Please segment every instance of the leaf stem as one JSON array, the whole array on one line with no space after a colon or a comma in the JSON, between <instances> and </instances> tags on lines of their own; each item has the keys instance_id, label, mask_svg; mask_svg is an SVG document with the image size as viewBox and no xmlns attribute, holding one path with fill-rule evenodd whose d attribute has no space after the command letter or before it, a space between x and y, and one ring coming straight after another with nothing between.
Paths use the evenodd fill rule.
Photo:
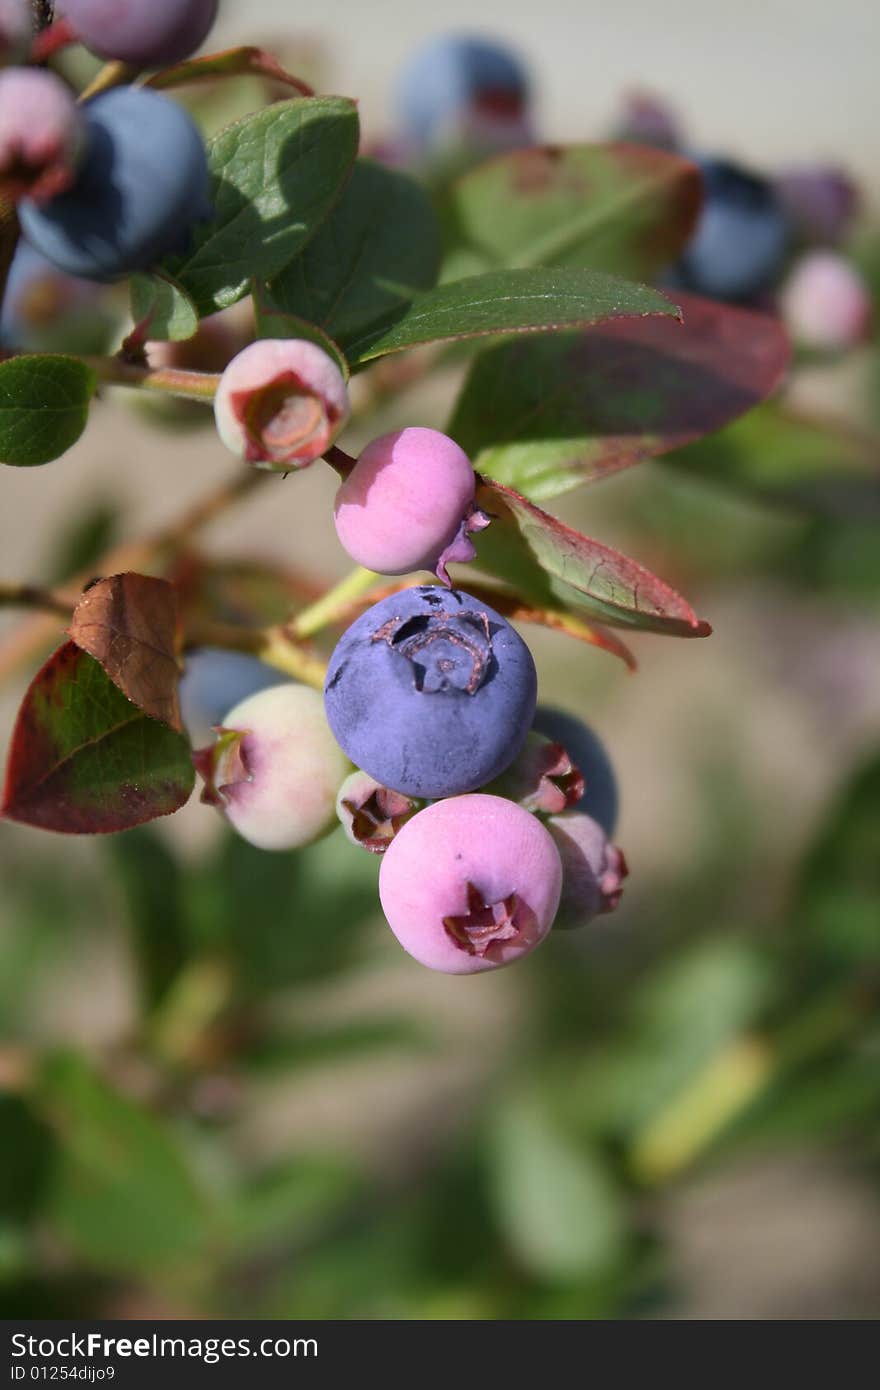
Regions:
<instances>
[{"instance_id":1,"label":"leaf stem","mask_svg":"<svg viewBox=\"0 0 880 1390\"><path fill-rule=\"evenodd\" d=\"M80 359L95 371L99 378L106 383L168 394L199 401L211 401L215 395L220 381L220 374L200 372L181 368L152 368L125 361L117 356L97 356L85 355Z\"/></svg>"},{"instance_id":2,"label":"leaf stem","mask_svg":"<svg viewBox=\"0 0 880 1390\"><path fill-rule=\"evenodd\" d=\"M264 482L268 475L247 467L240 471L198 501L175 522L150 536L123 542L112 548L88 567L65 580L65 588L73 594L97 574L112 574L132 570L153 570L158 557L191 544L195 533ZM57 636L57 618L43 610L22 621L0 644L0 681L49 647ZM6 585L7 593L18 592L30 586Z\"/></svg>"},{"instance_id":3,"label":"leaf stem","mask_svg":"<svg viewBox=\"0 0 880 1390\"><path fill-rule=\"evenodd\" d=\"M301 639L313 636L327 626L332 624L350 609L354 601L370 590L380 578L377 573L361 567L356 567L349 574L291 620L288 628L296 637Z\"/></svg>"},{"instance_id":4,"label":"leaf stem","mask_svg":"<svg viewBox=\"0 0 880 1390\"><path fill-rule=\"evenodd\" d=\"M0 583L0 607L20 607L36 609L43 612L56 614L68 620L73 612L74 603L61 595L28 584Z\"/></svg>"}]
</instances>

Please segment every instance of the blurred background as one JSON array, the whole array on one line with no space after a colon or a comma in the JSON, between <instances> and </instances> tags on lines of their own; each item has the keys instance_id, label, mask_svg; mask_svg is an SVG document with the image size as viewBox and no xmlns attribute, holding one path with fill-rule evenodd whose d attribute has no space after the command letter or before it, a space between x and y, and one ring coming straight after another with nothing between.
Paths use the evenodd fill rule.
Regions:
<instances>
[{"instance_id":1,"label":"blurred background","mask_svg":"<svg viewBox=\"0 0 880 1390\"><path fill-rule=\"evenodd\" d=\"M577 933L557 936L518 969L469 978L435 976L404 956L377 913L374 860L333 837L300 855L264 855L226 834L218 817L196 800L170 821L105 840L64 840L6 824L0 833L0 1306L5 1316L182 1316L454 1318L874 1318L880 1311L880 554L876 484L880 367L875 338L829 360L798 359L791 397L874 451L873 491L804 500L795 457L781 488L764 486L760 435L747 468L708 441L695 456L645 464L551 506L589 534L629 552L683 591L715 630L706 642L635 637L636 675L606 655L530 628L544 700L581 713L605 740L619 774L621 843L632 870L620 909ZM446 6L442 22L513 42L533 73L540 136L564 142L608 137L629 91L646 88L671 102L694 143L762 169L829 160L847 169L863 195L853 254L868 279L880 265L876 53L880 24L874 4L644 5L499 4ZM103 401L86 437L52 469L8 469L0 531L6 575L43 584L77 571L118 541L167 525L229 473L211 426L167 432L119 393ZM283 0L226 5L218 41L262 41L321 88L357 96L368 141L393 136L392 85L403 62L434 27L419 7L328 0L302 30ZM315 468L278 488L271 480L199 533L229 602L271 613L345 571L332 529L333 476ZM369 420L364 439L402 422L443 426L461 373L454 363ZM1 615L0 711L7 730L52 629L24 650L20 620ZM236 564L251 554L286 567L288 584L244 582Z\"/></svg>"}]
</instances>

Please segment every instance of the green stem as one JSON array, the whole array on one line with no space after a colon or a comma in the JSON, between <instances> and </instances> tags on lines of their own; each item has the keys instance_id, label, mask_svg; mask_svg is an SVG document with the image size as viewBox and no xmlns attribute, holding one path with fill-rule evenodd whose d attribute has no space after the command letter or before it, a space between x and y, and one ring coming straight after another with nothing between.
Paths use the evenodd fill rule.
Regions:
<instances>
[{"instance_id":1,"label":"green stem","mask_svg":"<svg viewBox=\"0 0 880 1390\"><path fill-rule=\"evenodd\" d=\"M289 630L299 639L311 637L335 621L346 612L353 602L370 590L381 577L373 571L357 566L343 579L329 590L325 594L294 617L289 625Z\"/></svg>"},{"instance_id":2,"label":"green stem","mask_svg":"<svg viewBox=\"0 0 880 1390\"><path fill-rule=\"evenodd\" d=\"M292 631L283 625L262 629L250 628L207 621L187 625L186 642L187 647L208 646L246 652L300 682L322 690L326 673L326 662L301 646Z\"/></svg>"},{"instance_id":3,"label":"green stem","mask_svg":"<svg viewBox=\"0 0 880 1390\"><path fill-rule=\"evenodd\" d=\"M93 369L101 380L110 384L163 393L194 400L211 401L215 396L220 380L220 374L199 372L180 368L151 368L123 361L117 357L99 356L84 356L80 359Z\"/></svg>"},{"instance_id":4,"label":"green stem","mask_svg":"<svg viewBox=\"0 0 880 1390\"><path fill-rule=\"evenodd\" d=\"M115 87L132 83L141 71L139 67L119 61L112 61L102 67L90 84L83 91L78 98L81 103Z\"/></svg>"}]
</instances>

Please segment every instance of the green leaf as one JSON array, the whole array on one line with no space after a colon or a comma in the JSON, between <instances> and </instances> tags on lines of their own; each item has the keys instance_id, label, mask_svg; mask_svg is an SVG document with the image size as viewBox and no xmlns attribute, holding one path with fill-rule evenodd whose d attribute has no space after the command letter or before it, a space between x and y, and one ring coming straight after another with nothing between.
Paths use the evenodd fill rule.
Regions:
<instances>
[{"instance_id":1,"label":"green leaf","mask_svg":"<svg viewBox=\"0 0 880 1390\"><path fill-rule=\"evenodd\" d=\"M579 1109L591 1128L599 1128L618 1136L630 1134L650 1124L665 1108L673 1104L690 1082L745 1030L757 1022L772 996L773 982L766 960L744 941L705 940L685 950L649 976L632 996L621 1037L589 1059L572 1091L573 1110Z\"/></svg>"},{"instance_id":2,"label":"green leaf","mask_svg":"<svg viewBox=\"0 0 880 1390\"><path fill-rule=\"evenodd\" d=\"M186 961L189 945L184 907L184 878L180 862L166 845L163 839L150 828L143 827L114 837L107 844L110 871L121 887L134 937L134 945L140 967L139 975L147 1002L151 1005L161 998Z\"/></svg>"},{"instance_id":3,"label":"green leaf","mask_svg":"<svg viewBox=\"0 0 880 1390\"><path fill-rule=\"evenodd\" d=\"M96 660L69 641L52 655L31 683L18 714L9 754L1 815L38 827L66 833L105 833L122 830L177 810L190 796L195 779L186 737L143 713L120 692Z\"/></svg>"},{"instance_id":4,"label":"green leaf","mask_svg":"<svg viewBox=\"0 0 880 1390\"><path fill-rule=\"evenodd\" d=\"M57 355L27 355L0 362L0 461L11 465L29 466L47 463L65 453L80 437L86 426L90 402L97 385L96 376L90 368L75 358Z\"/></svg>"},{"instance_id":5,"label":"green leaf","mask_svg":"<svg viewBox=\"0 0 880 1390\"><path fill-rule=\"evenodd\" d=\"M315 344L335 360L346 380L350 378L350 370L346 357L337 343L321 328L315 324L276 307L270 302L266 287L255 283L253 287L254 314L257 337L268 339L303 339Z\"/></svg>"},{"instance_id":6,"label":"green leaf","mask_svg":"<svg viewBox=\"0 0 880 1390\"><path fill-rule=\"evenodd\" d=\"M231 957L245 989L258 991L341 974L356 956L365 922L377 911L375 886L378 866L373 855L346 852L346 842L341 830L301 852L267 854L230 833L200 878L193 877L191 910L202 927L202 937L207 947L218 947Z\"/></svg>"},{"instance_id":7,"label":"green leaf","mask_svg":"<svg viewBox=\"0 0 880 1390\"><path fill-rule=\"evenodd\" d=\"M144 274L134 274L130 282L131 310L135 325L149 319L147 335L153 341L183 341L192 338L198 329L199 315L192 300L180 284L166 273Z\"/></svg>"},{"instance_id":8,"label":"green leaf","mask_svg":"<svg viewBox=\"0 0 880 1390\"><path fill-rule=\"evenodd\" d=\"M465 255L487 267L540 266L586 266L634 278L648 278L676 258L693 229L701 200L701 179L697 167L676 155L644 146L605 143L520 149L482 164L452 184L442 210L447 245L459 263Z\"/></svg>"},{"instance_id":9,"label":"green leaf","mask_svg":"<svg viewBox=\"0 0 880 1390\"><path fill-rule=\"evenodd\" d=\"M611 625L686 637L703 637L712 631L677 592L630 558L572 529L501 484L483 483L477 490L478 505L494 520L476 539L478 566L512 585L518 595L540 607L574 606Z\"/></svg>"},{"instance_id":10,"label":"green leaf","mask_svg":"<svg viewBox=\"0 0 880 1390\"><path fill-rule=\"evenodd\" d=\"M490 1186L500 1227L513 1253L532 1275L551 1282L577 1280L597 1274L616 1260L625 1248L626 1234L623 1203L598 1153L583 1144L577 1145L554 1126L536 1099L524 1097L507 1101L495 1115L490 1134Z\"/></svg>"},{"instance_id":11,"label":"green leaf","mask_svg":"<svg viewBox=\"0 0 880 1390\"><path fill-rule=\"evenodd\" d=\"M225 1215L230 1228L230 1240L239 1256L281 1243L285 1247L314 1239L340 1218L356 1196L361 1185L357 1172L333 1154L315 1155L304 1154L295 1156L259 1175L234 1199Z\"/></svg>"},{"instance_id":12,"label":"green leaf","mask_svg":"<svg viewBox=\"0 0 880 1390\"><path fill-rule=\"evenodd\" d=\"M779 384L790 354L784 330L776 319L678 292L684 323L664 318L625 319L583 332L524 338L491 347L475 360L447 429L472 458L475 468L539 502L717 430L758 403Z\"/></svg>"},{"instance_id":13,"label":"green leaf","mask_svg":"<svg viewBox=\"0 0 880 1390\"><path fill-rule=\"evenodd\" d=\"M590 326L612 318L650 315L679 316L679 309L656 290L587 269L521 269L494 271L441 286L416 296L391 325L372 329L347 343L347 355L352 365L366 363L378 357L434 342L467 339L491 335Z\"/></svg>"},{"instance_id":14,"label":"green leaf","mask_svg":"<svg viewBox=\"0 0 880 1390\"><path fill-rule=\"evenodd\" d=\"M663 461L690 473L782 505L817 514L857 520L880 517L880 440L872 441L834 421L798 419L777 402L767 402L711 439L701 440L674 452Z\"/></svg>"},{"instance_id":15,"label":"green leaf","mask_svg":"<svg viewBox=\"0 0 880 1390\"><path fill-rule=\"evenodd\" d=\"M823 984L830 976L874 967L877 961L880 908L880 755L878 751L858 770L829 815L803 865L791 912L790 945L801 970L808 965Z\"/></svg>"},{"instance_id":16,"label":"green leaf","mask_svg":"<svg viewBox=\"0 0 880 1390\"><path fill-rule=\"evenodd\" d=\"M184 287L201 316L226 307L246 295L251 277L266 279L278 274L304 246L323 221L344 187L357 151L359 132L356 104L344 97L315 97L279 101L227 127L207 143L212 182L213 218L197 226L187 255L167 258L162 268Z\"/></svg>"},{"instance_id":17,"label":"green leaf","mask_svg":"<svg viewBox=\"0 0 880 1390\"><path fill-rule=\"evenodd\" d=\"M320 326L345 349L414 298L417 293L435 285L440 257L439 231L433 209L425 192L411 177L361 158L340 200L304 251L270 285L272 300L283 309Z\"/></svg>"},{"instance_id":18,"label":"green leaf","mask_svg":"<svg viewBox=\"0 0 880 1390\"><path fill-rule=\"evenodd\" d=\"M112 1272L145 1274L170 1268L199 1254L209 1233L210 1212L175 1141L157 1118L110 1087L81 1057L65 1053L47 1059L30 1097L35 1110L54 1132L58 1149L44 1212L50 1223L87 1263Z\"/></svg>"}]
</instances>

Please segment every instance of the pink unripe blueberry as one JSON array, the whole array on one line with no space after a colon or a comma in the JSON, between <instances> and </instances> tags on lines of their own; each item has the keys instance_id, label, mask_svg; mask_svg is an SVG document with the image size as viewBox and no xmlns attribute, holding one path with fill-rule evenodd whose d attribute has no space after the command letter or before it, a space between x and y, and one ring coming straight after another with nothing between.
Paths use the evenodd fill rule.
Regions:
<instances>
[{"instance_id":1,"label":"pink unripe blueberry","mask_svg":"<svg viewBox=\"0 0 880 1390\"><path fill-rule=\"evenodd\" d=\"M83 120L73 94L64 82L49 70L37 68L10 68L0 73L0 189L4 196L15 199L25 196L42 203L65 190L73 183L83 142Z\"/></svg>"},{"instance_id":2,"label":"pink unripe blueberry","mask_svg":"<svg viewBox=\"0 0 880 1390\"><path fill-rule=\"evenodd\" d=\"M347 777L340 787L336 802L336 813L349 841L374 853L384 853L393 839L403 826L425 803L405 794L389 789L361 770L356 770Z\"/></svg>"},{"instance_id":3,"label":"pink unripe blueberry","mask_svg":"<svg viewBox=\"0 0 880 1390\"><path fill-rule=\"evenodd\" d=\"M334 825L337 789L351 768L328 727L320 694L309 687L289 683L259 691L236 705L217 729L217 744L194 754L194 761L206 784L202 800L217 806L240 835L258 848L273 850L293 849L310 843Z\"/></svg>"},{"instance_id":4,"label":"pink unripe blueberry","mask_svg":"<svg viewBox=\"0 0 880 1390\"><path fill-rule=\"evenodd\" d=\"M482 528L489 519L474 509L475 475L468 457L452 439L435 429L410 427L379 437L368 444L338 490L335 506L336 530L342 545L357 563L383 574L403 574L422 569L433 570L447 583L446 563L474 559L475 551L466 532Z\"/></svg>"},{"instance_id":5,"label":"pink unripe blueberry","mask_svg":"<svg viewBox=\"0 0 880 1390\"><path fill-rule=\"evenodd\" d=\"M383 856L378 887L385 917L404 949L425 966L449 974L476 973L508 964L533 950L550 930L559 902L563 871L556 846L541 821L509 800L477 792L432 803L404 825Z\"/></svg>"},{"instance_id":6,"label":"pink unripe blueberry","mask_svg":"<svg viewBox=\"0 0 880 1390\"><path fill-rule=\"evenodd\" d=\"M263 468L288 469L307 466L327 450L345 424L350 410L346 383L338 364L316 344L304 339L263 339L248 345L234 357L223 372L214 403L216 424L222 440L233 453Z\"/></svg>"},{"instance_id":7,"label":"pink unripe blueberry","mask_svg":"<svg viewBox=\"0 0 880 1390\"><path fill-rule=\"evenodd\" d=\"M628 871L623 853L609 841L604 829L588 815L582 812L571 811L550 817L546 824L558 850L563 870L561 898L554 928L566 930L583 926L597 915L613 911L619 903Z\"/></svg>"},{"instance_id":8,"label":"pink unripe blueberry","mask_svg":"<svg viewBox=\"0 0 880 1390\"><path fill-rule=\"evenodd\" d=\"M804 347L827 351L839 351L856 345L864 339L871 324L872 304L869 289L856 268L843 255L827 250L816 250L806 254L798 261L781 293L780 304L791 336Z\"/></svg>"}]
</instances>

